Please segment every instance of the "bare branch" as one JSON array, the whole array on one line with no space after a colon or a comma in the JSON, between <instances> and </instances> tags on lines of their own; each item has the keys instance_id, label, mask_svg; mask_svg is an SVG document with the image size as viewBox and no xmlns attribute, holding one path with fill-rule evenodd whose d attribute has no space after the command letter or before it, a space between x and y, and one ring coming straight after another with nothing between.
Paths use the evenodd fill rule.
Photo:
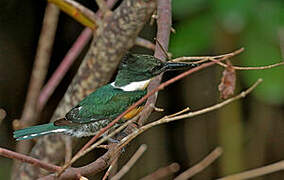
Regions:
<instances>
[{"instance_id":1,"label":"bare branch","mask_svg":"<svg viewBox=\"0 0 284 180\"><path fill-rule=\"evenodd\" d=\"M97 17L94 12L93 12L79 3L75 1L71 0L49 0L47 1L56 5L64 12L75 19L77 21L83 25L88 27L92 29L94 29L99 25L101 24L101 20L98 18Z\"/></svg>"},{"instance_id":2,"label":"bare branch","mask_svg":"<svg viewBox=\"0 0 284 180\"><path fill-rule=\"evenodd\" d=\"M250 67L243 67L230 65L220 62L216 63L225 68L227 68L229 66L234 69L237 70L260 70L269 69L282 65L284 65L284 62L277 63L269 65L264 66ZM212 60L212 58L208 58L208 60L215 61L217 61L213 58Z\"/></svg>"},{"instance_id":3,"label":"bare branch","mask_svg":"<svg viewBox=\"0 0 284 180\"><path fill-rule=\"evenodd\" d=\"M34 158L15 152L5 149L0 147L0 155L4 156L8 158L20 160L20 161L32 164L35 166L45 169L52 172L55 172L61 169L61 167L57 166L47 163L44 162Z\"/></svg>"},{"instance_id":4,"label":"bare branch","mask_svg":"<svg viewBox=\"0 0 284 180\"><path fill-rule=\"evenodd\" d=\"M160 42L162 47L167 51L170 37L172 23L171 4L171 0L157 0L157 17L158 15L157 24L157 34L156 39ZM149 97L141 113L140 112L140 117L138 121L139 126L140 125L144 124L153 110L153 107L155 107L156 102L158 94L156 93ZM150 81L150 83L147 91L151 91L159 86L162 78L162 74ZM165 57L163 52L159 45L156 43L155 51L154 56L159 59L164 60L166 60L166 57Z\"/></svg>"},{"instance_id":5,"label":"bare branch","mask_svg":"<svg viewBox=\"0 0 284 180\"><path fill-rule=\"evenodd\" d=\"M171 175L177 172L178 170L179 172L180 167L178 163L173 163L168 166L160 168L151 174L147 175L147 176L140 179L141 180L153 180L162 179Z\"/></svg>"},{"instance_id":6,"label":"bare branch","mask_svg":"<svg viewBox=\"0 0 284 180\"><path fill-rule=\"evenodd\" d=\"M72 156L72 137L68 136L65 136L65 163L66 163L71 160Z\"/></svg>"},{"instance_id":7,"label":"bare branch","mask_svg":"<svg viewBox=\"0 0 284 180\"><path fill-rule=\"evenodd\" d=\"M146 150L147 149L147 145L144 144L143 143L131 158L121 169L115 176L110 179L113 180L118 180L122 178L130 169L135 163L143 154Z\"/></svg>"},{"instance_id":8,"label":"bare branch","mask_svg":"<svg viewBox=\"0 0 284 180\"><path fill-rule=\"evenodd\" d=\"M224 180L241 179L247 179L254 178L268 174L283 170L284 170L284 160L282 160L282 161L258 168L251 170L246 171L239 173L227 176L218 179L220 180Z\"/></svg>"},{"instance_id":9,"label":"bare branch","mask_svg":"<svg viewBox=\"0 0 284 180\"><path fill-rule=\"evenodd\" d=\"M223 151L221 147L218 147L213 151L201 161L200 162L189 169L185 171L176 177L175 180L185 180L189 179L193 176L200 172L206 168L216 160L217 158L221 156Z\"/></svg>"},{"instance_id":10,"label":"bare branch","mask_svg":"<svg viewBox=\"0 0 284 180\"><path fill-rule=\"evenodd\" d=\"M43 88L38 99L38 110L41 111L54 91L65 75L70 67L79 55L82 50L91 38L92 37L92 33L91 29L87 28L85 28L79 36L75 42L69 50L66 55L63 59L61 63L51 77Z\"/></svg>"},{"instance_id":11,"label":"bare branch","mask_svg":"<svg viewBox=\"0 0 284 180\"><path fill-rule=\"evenodd\" d=\"M95 23L99 21L102 21L98 19L96 14L91 10L89 9L77 2L72 0L62 0L65 2L69 4L78 10L82 13L87 17L93 21Z\"/></svg>"},{"instance_id":12,"label":"bare branch","mask_svg":"<svg viewBox=\"0 0 284 180\"><path fill-rule=\"evenodd\" d=\"M155 50L155 45L151 42L148 40L138 37L136 39L136 45L147 48L153 50Z\"/></svg>"},{"instance_id":13,"label":"bare branch","mask_svg":"<svg viewBox=\"0 0 284 180\"><path fill-rule=\"evenodd\" d=\"M180 57L170 60L173 62L191 61L194 60L194 61L199 60L206 60L206 61L210 59L219 59L227 56L231 54L232 53L226 53L228 54L224 54L215 56L196 56L184 57ZM241 51L244 51L244 48L240 48Z\"/></svg>"}]
</instances>

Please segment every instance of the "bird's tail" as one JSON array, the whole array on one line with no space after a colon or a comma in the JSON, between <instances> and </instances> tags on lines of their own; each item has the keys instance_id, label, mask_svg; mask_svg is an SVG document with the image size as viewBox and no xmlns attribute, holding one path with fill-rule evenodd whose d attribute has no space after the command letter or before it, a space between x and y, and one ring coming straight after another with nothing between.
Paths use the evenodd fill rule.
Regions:
<instances>
[{"instance_id":1,"label":"bird's tail","mask_svg":"<svg viewBox=\"0 0 284 180\"><path fill-rule=\"evenodd\" d=\"M53 133L57 133L64 132L68 130L66 127L62 126L55 126L54 123L47 123L49 124L45 124L36 126L29 127L27 128L14 131L13 136L17 140L22 140L31 139L36 137Z\"/></svg>"}]
</instances>

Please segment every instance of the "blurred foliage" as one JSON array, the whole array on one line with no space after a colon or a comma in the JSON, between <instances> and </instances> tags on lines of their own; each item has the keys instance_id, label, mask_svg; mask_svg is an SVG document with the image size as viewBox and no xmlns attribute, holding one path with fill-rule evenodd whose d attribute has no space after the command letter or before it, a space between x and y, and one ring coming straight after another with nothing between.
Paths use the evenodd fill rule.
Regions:
<instances>
[{"instance_id":1,"label":"blurred foliage","mask_svg":"<svg viewBox=\"0 0 284 180\"><path fill-rule=\"evenodd\" d=\"M175 57L189 55L194 56L207 54L200 54L215 49L215 41L217 37L217 27L222 29L224 32L234 36L238 36L238 45L233 50L244 46L246 50L238 61L244 66L262 66L278 62L284 57L281 57L281 48L280 39L284 37L283 29L284 29L284 0L235 0L231 1L223 0L210 1L202 0L173 0L174 27L177 33L172 35L170 46L170 51ZM253 93L255 97L266 102L273 103L284 103L284 84L282 80L284 73L283 67L278 67L268 70L248 71L241 73L243 82L248 86L259 78L263 78L264 82L261 87L256 89ZM284 51L284 45L282 44L282 51Z\"/></svg>"}]
</instances>

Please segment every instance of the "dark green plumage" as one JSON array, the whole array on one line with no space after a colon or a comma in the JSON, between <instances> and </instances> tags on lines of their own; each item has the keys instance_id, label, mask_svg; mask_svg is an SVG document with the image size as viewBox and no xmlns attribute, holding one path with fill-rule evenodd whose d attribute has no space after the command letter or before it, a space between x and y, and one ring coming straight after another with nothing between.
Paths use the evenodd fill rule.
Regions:
<instances>
[{"instance_id":1,"label":"dark green plumage","mask_svg":"<svg viewBox=\"0 0 284 180\"><path fill-rule=\"evenodd\" d=\"M111 120L115 118L124 111L131 105L137 101L144 96L147 92L147 90L143 90L133 91L127 92L120 89L115 88L109 84L100 88L96 91L92 93L80 102L79 105L74 108L68 113L66 114L66 118L72 122L83 123L87 123L92 121L96 121L106 119L111 119Z\"/></svg>"}]
</instances>

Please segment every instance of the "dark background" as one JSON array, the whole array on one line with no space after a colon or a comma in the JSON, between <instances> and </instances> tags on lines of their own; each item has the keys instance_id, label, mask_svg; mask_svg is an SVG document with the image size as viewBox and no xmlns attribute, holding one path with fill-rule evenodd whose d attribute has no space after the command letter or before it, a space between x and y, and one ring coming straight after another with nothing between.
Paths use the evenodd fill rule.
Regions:
<instances>
[{"instance_id":1,"label":"dark background","mask_svg":"<svg viewBox=\"0 0 284 180\"><path fill-rule=\"evenodd\" d=\"M198 179L210 179L245 170L258 167L284 159L284 96L284 70L282 66L273 69L260 71L237 71L237 93L249 86L260 77L265 81L248 97L219 110L194 118L182 120L153 128L141 135L127 147L126 152L121 157L121 164L128 160L141 143L148 144L148 150L123 179L137 179L173 162L178 162L181 166L181 170L185 170L199 161L217 146L223 147L224 153L221 158L204 171L194 177ZM186 56L216 55L230 52L241 47L245 47L245 52L233 60L234 64L245 66L252 66L272 64L282 60L284 51L284 2L280 0L241 0L235 1L220 0L216 1L202 0L173 0L173 26L177 33L172 35L169 50L173 57ZM12 135L12 120L20 118L30 77L46 2L27 0L22 1L10 0L0 0L0 107L7 111L7 116L0 126L0 146L12 149L16 146ZM159 93L157 106L163 108L166 112L152 114L151 120L155 120L164 115L176 112L188 106L193 110L197 110L221 101L218 92L218 86L221 78L222 68L216 66L201 71L171 85ZM61 13L47 79L50 77L76 38L80 33L83 27L65 14ZM43 123L48 121L76 71L86 50L86 48L55 92L44 109L40 121ZM0 157L0 179L7 179L10 175L12 160ZM147 25L140 36L152 41L155 34L155 26ZM263 177L265 179L284 179L284 172L279 172ZM96 9L95 1L80 2L94 10ZM151 51L135 47L130 51L153 54ZM164 79L168 79L178 74L174 72L165 74Z\"/></svg>"}]
</instances>

